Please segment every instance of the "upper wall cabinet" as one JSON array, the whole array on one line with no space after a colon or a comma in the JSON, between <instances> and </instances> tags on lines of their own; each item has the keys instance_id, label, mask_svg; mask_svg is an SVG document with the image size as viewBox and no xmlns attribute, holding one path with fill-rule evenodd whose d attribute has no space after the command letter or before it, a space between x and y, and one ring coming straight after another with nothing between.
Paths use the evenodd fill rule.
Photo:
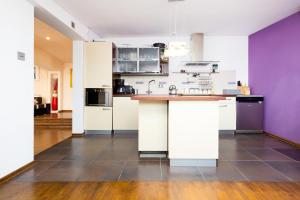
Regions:
<instances>
[{"instance_id":1,"label":"upper wall cabinet","mask_svg":"<svg viewBox=\"0 0 300 200\"><path fill-rule=\"evenodd\" d=\"M161 75L166 74L166 70L162 70L162 67L160 61L160 49L157 47L145 47L141 48L125 47L121 47L117 48L117 54L116 59L113 70L114 74L129 75Z\"/></svg>"},{"instance_id":2,"label":"upper wall cabinet","mask_svg":"<svg viewBox=\"0 0 300 200\"><path fill-rule=\"evenodd\" d=\"M86 42L85 44L84 53L85 57L84 62L85 69L84 74L84 80L85 88L112 88L112 57L113 47L111 42Z\"/></svg>"}]
</instances>

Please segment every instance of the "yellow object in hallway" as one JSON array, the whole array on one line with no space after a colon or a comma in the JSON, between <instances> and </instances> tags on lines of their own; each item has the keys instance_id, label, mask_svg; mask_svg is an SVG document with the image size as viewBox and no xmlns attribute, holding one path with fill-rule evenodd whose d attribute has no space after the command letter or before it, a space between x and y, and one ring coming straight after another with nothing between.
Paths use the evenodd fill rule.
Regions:
<instances>
[{"instance_id":1,"label":"yellow object in hallway","mask_svg":"<svg viewBox=\"0 0 300 200\"><path fill-rule=\"evenodd\" d=\"M70 72L70 88L72 88L72 79L73 75L72 77L73 69L71 67Z\"/></svg>"}]
</instances>

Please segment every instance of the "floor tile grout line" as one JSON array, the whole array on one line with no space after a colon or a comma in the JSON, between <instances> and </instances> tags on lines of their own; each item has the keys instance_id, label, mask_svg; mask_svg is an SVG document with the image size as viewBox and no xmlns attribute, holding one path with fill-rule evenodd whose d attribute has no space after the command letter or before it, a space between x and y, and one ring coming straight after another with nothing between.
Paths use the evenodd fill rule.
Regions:
<instances>
[{"instance_id":1,"label":"floor tile grout line","mask_svg":"<svg viewBox=\"0 0 300 200\"><path fill-rule=\"evenodd\" d=\"M197 166L196 168L197 170L200 174L204 182L205 180L206 182L206 179L203 173L201 172L200 167Z\"/></svg>"},{"instance_id":2,"label":"floor tile grout line","mask_svg":"<svg viewBox=\"0 0 300 200\"><path fill-rule=\"evenodd\" d=\"M160 160L160 170L161 180L163 180L163 175L162 168L161 157Z\"/></svg>"},{"instance_id":3,"label":"floor tile grout line","mask_svg":"<svg viewBox=\"0 0 300 200\"><path fill-rule=\"evenodd\" d=\"M255 157L262 161L280 161L284 162L291 161L297 161L293 159L292 159L285 155L279 152L278 152L272 148L270 147L264 149L267 149L272 150L274 152L279 153L285 157L289 159L287 160L268 160L260 158L251 152L247 150L246 151Z\"/></svg>"},{"instance_id":4,"label":"floor tile grout line","mask_svg":"<svg viewBox=\"0 0 300 200\"><path fill-rule=\"evenodd\" d=\"M124 161L124 163L122 167L122 169L118 177L117 181L120 181L120 179L122 175L127 164L127 161Z\"/></svg>"},{"instance_id":5,"label":"floor tile grout line","mask_svg":"<svg viewBox=\"0 0 300 200\"><path fill-rule=\"evenodd\" d=\"M244 179L245 178L246 181L250 181L250 180L238 167L234 165L230 162L230 165L234 167L241 175Z\"/></svg>"},{"instance_id":6,"label":"floor tile grout line","mask_svg":"<svg viewBox=\"0 0 300 200\"><path fill-rule=\"evenodd\" d=\"M273 148L270 149L275 152L280 154L289 159L289 161L298 161L294 159L278 151Z\"/></svg>"},{"instance_id":7,"label":"floor tile grout line","mask_svg":"<svg viewBox=\"0 0 300 200\"><path fill-rule=\"evenodd\" d=\"M271 165L264 161L263 162L263 163L270 167L272 169L279 174L285 178L290 181L294 181L294 180L287 176L286 175L275 168L271 166Z\"/></svg>"}]
</instances>

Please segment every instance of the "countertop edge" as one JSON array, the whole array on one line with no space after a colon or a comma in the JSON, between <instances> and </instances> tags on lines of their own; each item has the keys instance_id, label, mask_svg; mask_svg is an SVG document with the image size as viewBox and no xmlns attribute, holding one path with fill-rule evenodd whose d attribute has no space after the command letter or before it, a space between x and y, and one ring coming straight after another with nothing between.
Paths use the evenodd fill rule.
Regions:
<instances>
[{"instance_id":1,"label":"countertop edge","mask_svg":"<svg viewBox=\"0 0 300 200\"><path fill-rule=\"evenodd\" d=\"M213 96L215 95L207 96L190 96L166 95L136 95L131 97L132 100L152 101L215 101L224 100L227 98L224 96Z\"/></svg>"}]
</instances>

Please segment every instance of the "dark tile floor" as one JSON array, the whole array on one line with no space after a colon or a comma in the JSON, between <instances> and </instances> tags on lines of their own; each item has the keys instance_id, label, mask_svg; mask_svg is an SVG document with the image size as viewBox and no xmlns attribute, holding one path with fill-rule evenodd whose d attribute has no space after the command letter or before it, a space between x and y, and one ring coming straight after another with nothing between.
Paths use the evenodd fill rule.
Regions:
<instances>
[{"instance_id":1,"label":"dark tile floor","mask_svg":"<svg viewBox=\"0 0 300 200\"><path fill-rule=\"evenodd\" d=\"M214 180L237 181L300 181L300 174L299 149L296 149L286 144L264 135L220 135L220 156L218 168L208 167L170 167L167 159L140 159L137 152L138 142L136 134L118 134L112 137L107 135L90 135L80 138L72 138L67 140L36 156L36 161L32 169L15 178L13 181L20 182L74 181L143 180L198 180L203 181Z\"/></svg>"}]
</instances>

